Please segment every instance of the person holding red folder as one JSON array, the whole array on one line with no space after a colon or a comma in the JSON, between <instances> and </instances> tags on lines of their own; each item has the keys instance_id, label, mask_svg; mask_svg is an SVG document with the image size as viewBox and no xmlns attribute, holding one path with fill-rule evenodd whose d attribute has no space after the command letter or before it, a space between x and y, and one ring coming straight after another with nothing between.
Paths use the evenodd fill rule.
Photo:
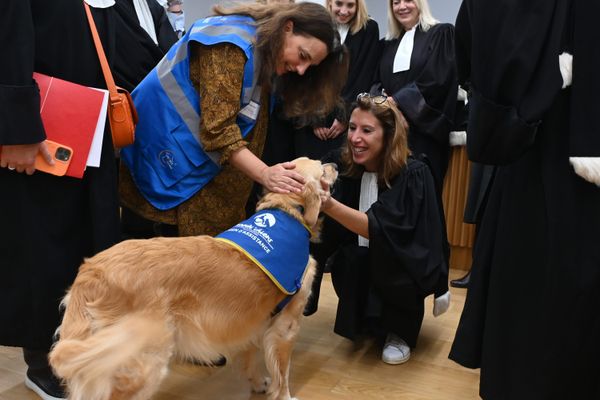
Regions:
<instances>
[{"instance_id":1,"label":"person holding red folder","mask_svg":"<svg viewBox=\"0 0 600 400\"><path fill-rule=\"evenodd\" d=\"M108 127L104 133L101 160L99 168L87 168L82 179L50 175L34 169L34 161L39 151L44 153L46 134L40 114L40 98L38 85L32 76L34 71L85 86L105 88L99 61L81 0L2 0L0 4L0 14L9 16L0 25L0 60L0 243L0 341L0 345L22 347L27 368L26 385L44 399L61 399L67 397L48 365L47 353L53 342L53 336L60 323L59 302L73 281L82 260L114 244L120 237L115 156ZM106 44L105 49L118 85L131 89L160 59L169 46L163 42L164 50L155 43L137 22L131 3L128 8L125 0L86 0L90 5L102 41Z\"/></svg>"}]
</instances>

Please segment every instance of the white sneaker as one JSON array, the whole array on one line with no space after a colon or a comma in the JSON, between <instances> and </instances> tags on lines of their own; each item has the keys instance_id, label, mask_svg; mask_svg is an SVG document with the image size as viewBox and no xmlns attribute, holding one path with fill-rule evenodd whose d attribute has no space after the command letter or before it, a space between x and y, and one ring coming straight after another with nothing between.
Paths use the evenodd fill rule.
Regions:
<instances>
[{"instance_id":1,"label":"white sneaker","mask_svg":"<svg viewBox=\"0 0 600 400\"><path fill-rule=\"evenodd\" d=\"M382 361L388 364L396 365L404 363L409 360L410 356L410 348L405 341L398 336L392 333L388 333L382 353Z\"/></svg>"}]
</instances>

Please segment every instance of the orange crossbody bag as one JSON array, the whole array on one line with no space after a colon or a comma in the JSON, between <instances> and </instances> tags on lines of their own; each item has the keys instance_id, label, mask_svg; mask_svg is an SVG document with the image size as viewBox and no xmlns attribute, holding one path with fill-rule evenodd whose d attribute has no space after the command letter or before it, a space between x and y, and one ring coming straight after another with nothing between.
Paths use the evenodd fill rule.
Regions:
<instances>
[{"instance_id":1,"label":"orange crossbody bag","mask_svg":"<svg viewBox=\"0 0 600 400\"><path fill-rule=\"evenodd\" d=\"M133 144L135 137L135 127L138 121L138 116L131 97L128 91L122 88L116 86L105 55L90 8L87 3L84 2L87 17L106 83L109 92L108 117L112 134L113 146L119 148Z\"/></svg>"}]
</instances>

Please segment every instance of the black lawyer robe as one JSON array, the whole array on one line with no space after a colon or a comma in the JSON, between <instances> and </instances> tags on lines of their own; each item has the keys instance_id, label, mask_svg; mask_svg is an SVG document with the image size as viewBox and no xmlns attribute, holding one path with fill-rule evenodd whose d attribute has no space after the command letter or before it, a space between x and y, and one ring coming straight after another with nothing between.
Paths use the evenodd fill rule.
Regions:
<instances>
[{"instance_id":1,"label":"black lawyer robe","mask_svg":"<svg viewBox=\"0 0 600 400\"><path fill-rule=\"evenodd\" d=\"M115 30L118 34L117 43L115 43L115 50L113 68L115 77L126 90L132 91L135 87L145 76L162 58L173 44L178 40L164 9L156 0L147 0L155 27L158 45L154 43L145 30L140 26L132 0L116 0L115 7Z\"/></svg>"},{"instance_id":2,"label":"black lawyer robe","mask_svg":"<svg viewBox=\"0 0 600 400\"><path fill-rule=\"evenodd\" d=\"M600 318L597 311L600 307L600 188L577 175L569 163L570 155L600 157L598 113L600 84L591 71L600 71L600 59L593 20L600 12L600 2L553 0L465 0L462 5L457 20L457 55L462 79L470 79L473 92L480 94L471 101L468 137L481 143L492 142L500 146L470 148L470 152L484 163L503 162L497 168L478 234L468 294L449 358L467 367L481 368L480 393L484 400L526 399L545 400L600 398L597 363L600 356ZM563 50L573 51L573 86L563 90L558 57ZM530 133L527 141L514 140L522 133ZM488 128L490 124L504 127L498 130Z\"/></svg>"},{"instance_id":3,"label":"black lawyer robe","mask_svg":"<svg viewBox=\"0 0 600 400\"><path fill-rule=\"evenodd\" d=\"M418 26L415 33L413 50L409 70L393 73L394 60L401 38L382 41L382 52L373 91L385 89L386 94L393 97L409 124L409 146L414 154L426 154L430 161L432 172L440 199L449 156L448 136L453 127L458 87L454 51L454 29L452 25L440 23L432 26L426 33Z\"/></svg>"},{"instance_id":4,"label":"black lawyer robe","mask_svg":"<svg viewBox=\"0 0 600 400\"><path fill-rule=\"evenodd\" d=\"M90 256L114 244L120 237L117 191L117 177L113 146L107 124L104 138L100 168L87 168L83 179L54 176L39 172L29 176L0 167L0 303L0 344L47 350L60 320L58 304L73 280L84 257ZM45 134L39 113L40 102L38 89L31 75L36 71L88 86L106 87L81 0L3 0L0 4L0 15L6 16L0 26L0 97L0 145L35 143L45 139ZM114 55L125 33L119 29L119 14L115 7L91 10L109 61L115 70L124 71L140 62L140 58L119 59ZM117 85L127 86L115 72ZM145 74L140 71L135 79L142 79Z\"/></svg>"},{"instance_id":5,"label":"black lawyer robe","mask_svg":"<svg viewBox=\"0 0 600 400\"><path fill-rule=\"evenodd\" d=\"M379 30L377 22L369 18L366 27L353 34L349 31L344 42L350 54L350 63L347 82L343 89L341 94L347 105L351 104L359 93L368 91L372 85L380 54L379 41Z\"/></svg>"},{"instance_id":6,"label":"black lawyer robe","mask_svg":"<svg viewBox=\"0 0 600 400\"><path fill-rule=\"evenodd\" d=\"M391 188L380 188L378 199L367 212L369 224L369 248L358 247L357 236L330 218L326 216L322 234L322 244L315 247L313 254L319 263L324 263L330 256L332 279L339 301L334 331L342 336L353 339L373 328L372 322L376 321L375 327L383 333L393 332L399 335L413 348L416 344L424 313L424 297L435 292L443 294L447 289L447 268L444 260L443 237L433 181L428 167L422 162L411 158L405 168L393 179ZM360 190L360 179L341 176L332 191L335 198L354 209L358 209Z\"/></svg>"}]
</instances>

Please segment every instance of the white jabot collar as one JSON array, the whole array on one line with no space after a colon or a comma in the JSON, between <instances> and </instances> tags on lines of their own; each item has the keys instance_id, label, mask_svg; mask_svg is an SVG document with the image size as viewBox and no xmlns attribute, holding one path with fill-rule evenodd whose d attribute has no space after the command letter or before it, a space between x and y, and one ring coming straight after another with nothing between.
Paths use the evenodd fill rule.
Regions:
<instances>
[{"instance_id":1,"label":"white jabot collar","mask_svg":"<svg viewBox=\"0 0 600 400\"><path fill-rule=\"evenodd\" d=\"M339 33L340 37L340 40L342 44L344 43L346 38L349 31L349 24L337 24L337 29Z\"/></svg>"},{"instance_id":2,"label":"white jabot collar","mask_svg":"<svg viewBox=\"0 0 600 400\"><path fill-rule=\"evenodd\" d=\"M154 23L148 4L146 0L133 0L133 4L141 27L145 30L154 42L156 44L158 44Z\"/></svg>"},{"instance_id":3,"label":"white jabot collar","mask_svg":"<svg viewBox=\"0 0 600 400\"><path fill-rule=\"evenodd\" d=\"M405 32L400 42L394 59L393 68L393 73L409 70L414 44L414 40L415 34L418 24L410 30Z\"/></svg>"},{"instance_id":4,"label":"white jabot collar","mask_svg":"<svg viewBox=\"0 0 600 400\"><path fill-rule=\"evenodd\" d=\"M115 0L83 0L90 6L96 8L107 8L112 6L115 4Z\"/></svg>"},{"instance_id":5,"label":"white jabot collar","mask_svg":"<svg viewBox=\"0 0 600 400\"><path fill-rule=\"evenodd\" d=\"M376 202L378 198L377 173L373 172L367 172L365 171L362 176L361 181L360 195L359 202L359 211L366 212L370 208L372 204ZM358 238L358 245L364 247L369 247L369 240L359 235Z\"/></svg>"},{"instance_id":6,"label":"white jabot collar","mask_svg":"<svg viewBox=\"0 0 600 400\"><path fill-rule=\"evenodd\" d=\"M559 56L559 66L561 74L563 81L562 89L564 89L572 84L573 57L570 53L563 52Z\"/></svg>"}]
</instances>

